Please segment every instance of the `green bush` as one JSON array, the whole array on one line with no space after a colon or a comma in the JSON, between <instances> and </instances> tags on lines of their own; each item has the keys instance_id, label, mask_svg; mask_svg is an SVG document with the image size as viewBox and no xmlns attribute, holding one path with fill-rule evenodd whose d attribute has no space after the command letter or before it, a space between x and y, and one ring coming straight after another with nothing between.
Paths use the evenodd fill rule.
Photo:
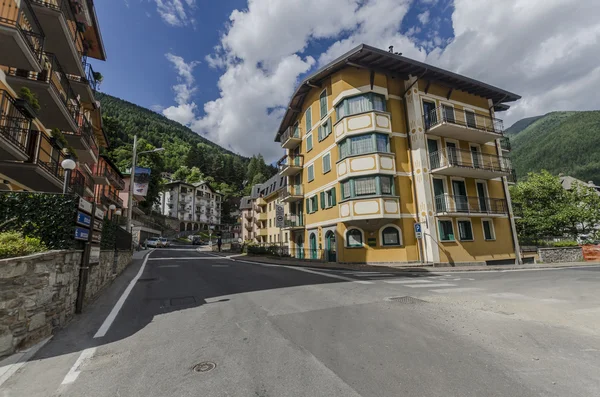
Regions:
<instances>
[{"instance_id":1,"label":"green bush","mask_svg":"<svg viewBox=\"0 0 600 397\"><path fill-rule=\"evenodd\" d=\"M47 251L47 247L41 242L39 238L24 236L20 231L9 231L5 232L0 232L0 258L8 258L24 256L40 252Z\"/></svg>"},{"instance_id":2,"label":"green bush","mask_svg":"<svg viewBox=\"0 0 600 397\"><path fill-rule=\"evenodd\" d=\"M576 241L564 240L566 241L561 241L553 242L552 246L555 247L576 247L580 245Z\"/></svg>"}]
</instances>

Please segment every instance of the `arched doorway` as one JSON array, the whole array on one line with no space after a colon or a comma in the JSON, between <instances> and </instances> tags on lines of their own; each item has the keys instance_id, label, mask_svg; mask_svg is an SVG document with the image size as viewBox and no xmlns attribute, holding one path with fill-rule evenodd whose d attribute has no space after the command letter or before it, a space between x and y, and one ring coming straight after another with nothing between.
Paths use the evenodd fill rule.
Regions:
<instances>
[{"instance_id":1,"label":"arched doorway","mask_svg":"<svg viewBox=\"0 0 600 397\"><path fill-rule=\"evenodd\" d=\"M330 230L326 233L325 238L325 242L326 256L328 261L331 262L336 262L337 258L336 257L336 242L335 233Z\"/></svg>"},{"instance_id":2,"label":"arched doorway","mask_svg":"<svg viewBox=\"0 0 600 397\"><path fill-rule=\"evenodd\" d=\"M317 259L317 240L316 235L315 233L311 233L309 237L310 255L310 259Z\"/></svg>"},{"instance_id":3,"label":"arched doorway","mask_svg":"<svg viewBox=\"0 0 600 397\"><path fill-rule=\"evenodd\" d=\"M180 231L184 231L186 230L185 228L185 224L186 223L182 222L180 224Z\"/></svg>"},{"instance_id":4,"label":"arched doorway","mask_svg":"<svg viewBox=\"0 0 600 397\"><path fill-rule=\"evenodd\" d=\"M193 224L189 223L187 225L187 231L191 231L192 229L192 225Z\"/></svg>"},{"instance_id":5,"label":"arched doorway","mask_svg":"<svg viewBox=\"0 0 600 397\"><path fill-rule=\"evenodd\" d=\"M200 224L196 223L194 225L194 230L199 230L199 225Z\"/></svg>"},{"instance_id":6,"label":"arched doorway","mask_svg":"<svg viewBox=\"0 0 600 397\"><path fill-rule=\"evenodd\" d=\"M304 257L303 242L303 237L302 235L298 235L296 238L296 258L301 259L305 258Z\"/></svg>"}]
</instances>

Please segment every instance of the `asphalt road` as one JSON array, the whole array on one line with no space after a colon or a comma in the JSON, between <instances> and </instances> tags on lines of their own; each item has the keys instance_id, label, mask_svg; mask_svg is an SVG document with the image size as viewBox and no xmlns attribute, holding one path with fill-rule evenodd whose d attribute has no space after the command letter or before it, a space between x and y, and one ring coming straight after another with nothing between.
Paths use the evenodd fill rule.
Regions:
<instances>
[{"instance_id":1,"label":"asphalt road","mask_svg":"<svg viewBox=\"0 0 600 397\"><path fill-rule=\"evenodd\" d=\"M40 350L36 356L0 387L1 397L34 396L258 396L263 397L308 396L600 396L600 267L532 271L435 274L406 274L314 269L256 264L226 259L187 248L153 250L136 280L143 261L135 262L95 303ZM110 314L131 281L136 281L115 318Z\"/></svg>"}]
</instances>

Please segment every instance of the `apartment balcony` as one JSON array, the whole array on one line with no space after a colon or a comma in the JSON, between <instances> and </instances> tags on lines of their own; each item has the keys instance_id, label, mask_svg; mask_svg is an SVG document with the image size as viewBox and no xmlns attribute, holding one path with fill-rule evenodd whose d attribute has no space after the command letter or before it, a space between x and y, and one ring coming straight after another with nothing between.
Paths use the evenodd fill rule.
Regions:
<instances>
[{"instance_id":1,"label":"apartment balcony","mask_svg":"<svg viewBox=\"0 0 600 397\"><path fill-rule=\"evenodd\" d=\"M268 235L268 230L266 228L262 228L257 231L256 235L260 237L267 237Z\"/></svg>"},{"instance_id":2,"label":"apartment balcony","mask_svg":"<svg viewBox=\"0 0 600 397\"><path fill-rule=\"evenodd\" d=\"M516 184L517 182L517 177L516 170L512 169L514 170L511 170L511 174L507 176L507 182L510 184Z\"/></svg>"},{"instance_id":3,"label":"apartment balcony","mask_svg":"<svg viewBox=\"0 0 600 397\"><path fill-rule=\"evenodd\" d=\"M7 91L0 90L2 94L0 98L0 159L9 160L24 161L28 159L27 147L27 143L29 135L29 128L32 120L17 107L17 101L9 95Z\"/></svg>"},{"instance_id":4,"label":"apartment balcony","mask_svg":"<svg viewBox=\"0 0 600 397\"><path fill-rule=\"evenodd\" d=\"M268 205L265 199L261 197L260 197L256 199L256 204L261 207ZM211 206L213 206L212 204L211 202Z\"/></svg>"},{"instance_id":5,"label":"apartment balcony","mask_svg":"<svg viewBox=\"0 0 600 397\"><path fill-rule=\"evenodd\" d=\"M501 149L504 151L510 152L511 150L511 143L509 137L505 136L503 136L500 140Z\"/></svg>"},{"instance_id":6,"label":"apartment balcony","mask_svg":"<svg viewBox=\"0 0 600 397\"><path fill-rule=\"evenodd\" d=\"M90 164L95 164L98 162L99 152L98 144L97 144L94 132L92 127L88 120L83 115L79 115L80 125L75 133L65 132L64 135L71 146L77 151L77 155L80 161Z\"/></svg>"},{"instance_id":7,"label":"apartment balcony","mask_svg":"<svg viewBox=\"0 0 600 397\"><path fill-rule=\"evenodd\" d=\"M111 165L102 158L95 164L93 177L96 184L103 185L109 185L113 186L117 190L124 190L125 185L123 180L112 167Z\"/></svg>"},{"instance_id":8,"label":"apartment balcony","mask_svg":"<svg viewBox=\"0 0 600 397\"><path fill-rule=\"evenodd\" d=\"M102 191L100 195L100 200L102 204L108 207L112 204L116 205L119 209L123 207L123 201L115 191Z\"/></svg>"},{"instance_id":9,"label":"apartment balcony","mask_svg":"<svg viewBox=\"0 0 600 397\"><path fill-rule=\"evenodd\" d=\"M77 131L78 127L76 120L80 112L80 103L72 88L62 67L58 62L57 58L53 54L45 53L42 60L43 67L41 72L29 71L24 69L8 68L6 79L9 84L14 87L27 87L37 96L41 108L37 116L40 121L48 128L57 128L63 131Z\"/></svg>"},{"instance_id":10,"label":"apartment balcony","mask_svg":"<svg viewBox=\"0 0 600 397\"><path fill-rule=\"evenodd\" d=\"M305 225L304 223L304 219L302 215L289 215L284 218L284 224L283 229L286 230L293 230L304 229Z\"/></svg>"},{"instance_id":11,"label":"apartment balcony","mask_svg":"<svg viewBox=\"0 0 600 397\"><path fill-rule=\"evenodd\" d=\"M32 190L46 192L61 192L64 181L64 171L60 164L66 157L61 150L42 131L30 130L26 150L28 160L24 162L0 161L0 172L10 178L18 181Z\"/></svg>"},{"instance_id":12,"label":"apartment balcony","mask_svg":"<svg viewBox=\"0 0 600 397\"><path fill-rule=\"evenodd\" d=\"M85 194L85 190L86 180L84 174L77 170L73 170L71 173L69 187L69 191L78 195L82 198Z\"/></svg>"},{"instance_id":13,"label":"apartment balcony","mask_svg":"<svg viewBox=\"0 0 600 397\"><path fill-rule=\"evenodd\" d=\"M281 145L284 149L293 149L301 144L302 140L301 134L299 126L292 126L287 128L285 132L281 135L280 139Z\"/></svg>"},{"instance_id":14,"label":"apartment balcony","mask_svg":"<svg viewBox=\"0 0 600 397\"><path fill-rule=\"evenodd\" d=\"M370 111L368 112L362 113L344 117L335 124L333 130L335 134L335 141L337 142L348 136L362 134L370 132L378 132L392 134L391 119L390 113L378 111Z\"/></svg>"},{"instance_id":15,"label":"apartment balcony","mask_svg":"<svg viewBox=\"0 0 600 397\"><path fill-rule=\"evenodd\" d=\"M498 138L502 137L504 129L502 120L486 116L471 112L457 111L450 107L440 106L423 116L425 129L428 134L448 138L478 143L484 143L493 141Z\"/></svg>"},{"instance_id":16,"label":"apartment balcony","mask_svg":"<svg viewBox=\"0 0 600 397\"><path fill-rule=\"evenodd\" d=\"M510 175L512 171L511 163L509 158L465 150L446 147L430 154L429 159L431 174L456 176L485 179L491 179Z\"/></svg>"},{"instance_id":17,"label":"apartment balcony","mask_svg":"<svg viewBox=\"0 0 600 397\"><path fill-rule=\"evenodd\" d=\"M303 189L301 185L289 185L280 191L279 196L282 202L287 203L298 201L303 199Z\"/></svg>"},{"instance_id":18,"label":"apartment balcony","mask_svg":"<svg viewBox=\"0 0 600 397\"><path fill-rule=\"evenodd\" d=\"M357 176L376 174L396 175L395 160L395 155L392 153L373 153L369 154L347 157L337 163L337 176L342 179Z\"/></svg>"},{"instance_id":19,"label":"apartment balcony","mask_svg":"<svg viewBox=\"0 0 600 397\"><path fill-rule=\"evenodd\" d=\"M91 64L85 62L83 63L84 75L68 74L67 75L75 93L80 96L81 101L90 104L95 102L95 96L94 94L97 88L98 84L97 80L94 76L94 72Z\"/></svg>"},{"instance_id":20,"label":"apartment balcony","mask_svg":"<svg viewBox=\"0 0 600 397\"><path fill-rule=\"evenodd\" d=\"M253 220L254 216L255 215L251 212L245 212L244 215L245 218L250 221Z\"/></svg>"},{"instance_id":21,"label":"apartment balcony","mask_svg":"<svg viewBox=\"0 0 600 397\"><path fill-rule=\"evenodd\" d=\"M245 229L249 231L252 231L254 226L250 223L246 223L244 226Z\"/></svg>"},{"instance_id":22,"label":"apartment balcony","mask_svg":"<svg viewBox=\"0 0 600 397\"><path fill-rule=\"evenodd\" d=\"M81 60L82 54L86 52L84 45L82 33L78 29L77 21L71 7L70 0L30 0L36 15L46 36L44 45L45 51L53 53L60 59L66 72L73 75L83 76L84 72Z\"/></svg>"},{"instance_id":23,"label":"apartment balcony","mask_svg":"<svg viewBox=\"0 0 600 397\"><path fill-rule=\"evenodd\" d=\"M4 0L0 6L0 64L12 67L39 72L42 70L41 63L42 52L44 51L44 44L45 36L40 23L35 14L29 0Z\"/></svg>"},{"instance_id":24,"label":"apartment balcony","mask_svg":"<svg viewBox=\"0 0 600 397\"><path fill-rule=\"evenodd\" d=\"M85 177L84 188L84 196L88 197L92 197L94 196L95 186L94 180L91 174L86 171L83 167L80 171L84 176Z\"/></svg>"},{"instance_id":25,"label":"apartment balcony","mask_svg":"<svg viewBox=\"0 0 600 397\"><path fill-rule=\"evenodd\" d=\"M282 176L292 176L297 174L302 171L304 163L304 155L284 155L278 162L278 168Z\"/></svg>"},{"instance_id":26,"label":"apartment balcony","mask_svg":"<svg viewBox=\"0 0 600 397\"><path fill-rule=\"evenodd\" d=\"M267 221L268 219L268 214L265 212L260 212L262 213L258 213L255 218L258 221Z\"/></svg>"},{"instance_id":27,"label":"apartment balcony","mask_svg":"<svg viewBox=\"0 0 600 397\"><path fill-rule=\"evenodd\" d=\"M369 220L385 218L396 219L400 216L399 198L395 197L371 197L373 198L354 199L343 202L339 204L339 214L342 222L347 222Z\"/></svg>"},{"instance_id":28,"label":"apartment balcony","mask_svg":"<svg viewBox=\"0 0 600 397\"><path fill-rule=\"evenodd\" d=\"M455 195L440 195L435 197L435 208L437 216L463 216L467 215L474 216L500 216L508 214L507 200L503 199L480 197L475 197Z\"/></svg>"}]
</instances>

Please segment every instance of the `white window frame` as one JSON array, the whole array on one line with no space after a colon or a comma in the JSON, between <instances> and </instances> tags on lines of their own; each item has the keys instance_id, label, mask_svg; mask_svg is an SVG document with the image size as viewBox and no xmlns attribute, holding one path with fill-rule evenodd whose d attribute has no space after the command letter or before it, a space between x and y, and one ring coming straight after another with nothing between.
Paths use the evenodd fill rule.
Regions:
<instances>
[{"instance_id":1,"label":"white window frame","mask_svg":"<svg viewBox=\"0 0 600 397\"><path fill-rule=\"evenodd\" d=\"M320 113L320 120L321 120L325 117L326 117L329 112L328 103L328 97L327 88L325 88L319 95L319 108L321 113L321 110L321 103L320 101L322 93L325 92L325 99L327 104L325 113L326 114Z\"/></svg>"},{"instance_id":2,"label":"white window frame","mask_svg":"<svg viewBox=\"0 0 600 397\"><path fill-rule=\"evenodd\" d=\"M344 236L344 244L345 248L363 248L365 244L365 235L363 230L357 227L350 227L345 231ZM350 246L348 240L348 233L353 230L358 230L361 234L361 239L362 243L359 247L358 245Z\"/></svg>"},{"instance_id":3,"label":"white window frame","mask_svg":"<svg viewBox=\"0 0 600 397\"><path fill-rule=\"evenodd\" d=\"M455 230L454 231L455 226L453 221L452 218L438 218L438 222L437 222L436 226L438 230L438 239L440 242L449 243L453 243L457 241L457 236ZM441 239L441 229L439 225L440 220L441 221L450 221L452 226L452 234L454 235L454 239L452 240L445 240Z\"/></svg>"},{"instance_id":4,"label":"white window frame","mask_svg":"<svg viewBox=\"0 0 600 397\"><path fill-rule=\"evenodd\" d=\"M444 115L444 121L445 119L445 111L443 107L444 106L446 106L452 108L452 110L455 123L457 119L456 116L456 109L454 104L450 102L440 100L438 103L439 103L438 107L440 108L440 113Z\"/></svg>"},{"instance_id":5,"label":"white window frame","mask_svg":"<svg viewBox=\"0 0 600 397\"><path fill-rule=\"evenodd\" d=\"M380 246L383 247L399 247L403 246L403 240L402 231L400 227L394 224L386 224L379 229ZM397 230L399 238L399 244L392 245L388 245L384 244L384 240L383 233L384 230L390 227L394 228Z\"/></svg>"},{"instance_id":6,"label":"white window frame","mask_svg":"<svg viewBox=\"0 0 600 397\"><path fill-rule=\"evenodd\" d=\"M313 181L314 181L315 177L314 168L314 163L311 163L311 164L307 166L307 180L309 183ZM312 172L312 179L311 176L311 170Z\"/></svg>"},{"instance_id":7,"label":"white window frame","mask_svg":"<svg viewBox=\"0 0 600 397\"><path fill-rule=\"evenodd\" d=\"M475 241L475 236L473 232L473 228L472 221L470 218L457 218L456 220L456 224L458 235L458 241L472 242ZM472 239L462 239L460 235L460 233L459 222L468 222L470 226Z\"/></svg>"},{"instance_id":8,"label":"white window frame","mask_svg":"<svg viewBox=\"0 0 600 397\"><path fill-rule=\"evenodd\" d=\"M322 155L322 173L325 174L329 173L332 169L331 152L327 152ZM325 160L326 156L329 160L328 162L329 164L329 170L326 171L325 168Z\"/></svg>"},{"instance_id":9,"label":"white window frame","mask_svg":"<svg viewBox=\"0 0 600 397\"><path fill-rule=\"evenodd\" d=\"M482 234L484 239L484 241L496 241L496 239L495 226L492 218L482 218L481 221L482 230ZM490 222L491 227L490 230L492 235L492 239L487 239L485 235L484 222Z\"/></svg>"}]
</instances>

